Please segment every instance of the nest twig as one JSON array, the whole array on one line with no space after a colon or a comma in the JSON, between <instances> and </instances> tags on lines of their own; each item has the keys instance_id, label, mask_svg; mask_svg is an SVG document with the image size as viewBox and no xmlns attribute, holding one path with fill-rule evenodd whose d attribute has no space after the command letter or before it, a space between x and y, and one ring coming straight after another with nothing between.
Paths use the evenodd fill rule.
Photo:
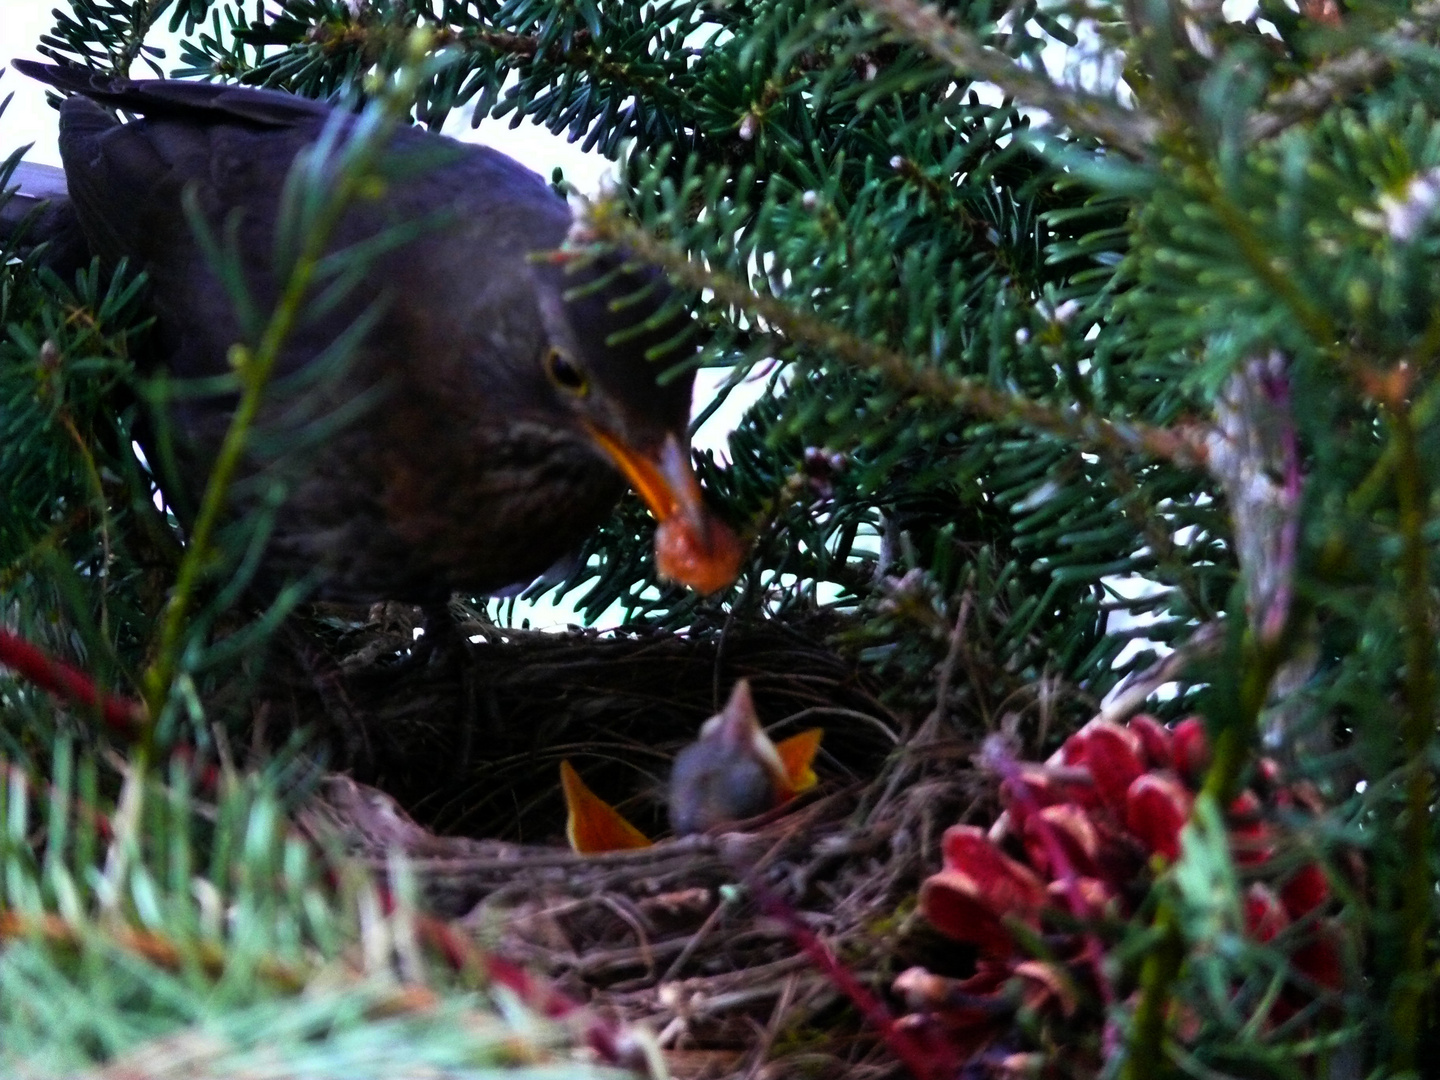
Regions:
<instances>
[{"instance_id":1,"label":"nest twig","mask_svg":"<svg viewBox=\"0 0 1440 1080\"><path fill-rule=\"evenodd\" d=\"M271 711L320 730L352 776L331 775L302 817L309 831L340 840L379 868L396 849L407 854L432 906L466 926L486 947L555 979L562 988L655 1031L679 1076L892 1076L900 1069L831 981L805 958L784 923L761 913L757 891L792 912L867 986L881 995L923 942L927 965L936 966L936 947L907 916L922 878L938 868L940 834L990 798L969 762L985 732L978 723L956 723L966 697L950 685L966 667L961 624L937 676L937 700L899 713L884 705L858 665L824 644L829 627L764 624L735 633L645 637L533 634L468 623L461 631L481 638L448 664L421 666L386 679L368 662L350 673L331 662L330 675L294 685L271 699ZM566 849L556 765L564 757L653 837L665 827L658 793L670 760L742 675L751 680L762 721L779 736L818 724L826 729L818 790L733 832L661 841L647 850L585 857ZM399 645L414 637L404 624L394 632Z\"/></svg>"}]
</instances>

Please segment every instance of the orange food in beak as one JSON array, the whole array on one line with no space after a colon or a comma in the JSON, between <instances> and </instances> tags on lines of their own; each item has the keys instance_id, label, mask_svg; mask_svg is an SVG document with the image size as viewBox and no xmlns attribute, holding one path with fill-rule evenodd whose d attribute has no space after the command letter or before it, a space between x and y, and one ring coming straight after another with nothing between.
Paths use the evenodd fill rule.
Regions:
<instances>
[{"instance_id":1,"label":"orange food in beak","mask_svg":"<svg viewBox=\"0 0 1440 1080\"><path fill-rule=\"evenodd\" d=\"M689 458L673 434L668 436L659 454L653 457L639 452L601 428L591 426L590 433L641 496L659 523L656 536L657 567L661 576L707 594L729 587L736 579L747 550L733 531L711 513L704 503L699 483L690 465Z\"/></svg>"}]
</instances>

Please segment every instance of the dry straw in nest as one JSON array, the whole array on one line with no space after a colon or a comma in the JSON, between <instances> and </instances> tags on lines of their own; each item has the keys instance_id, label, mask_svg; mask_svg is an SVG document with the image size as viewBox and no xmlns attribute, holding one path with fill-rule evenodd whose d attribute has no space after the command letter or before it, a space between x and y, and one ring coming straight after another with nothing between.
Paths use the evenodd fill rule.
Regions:
<instances>
[{"instance_id":1,"label":"dry straw in nest","mask_svg":"<svg viewBox=\"0 0 1440 1080\"><path fill-rule=\"evenodd\" d=\"M614 636L517 632L471 622L461 629L482 639L449 660L387 676L367 662L301 693L293 682L270 706L323 731L350 775L331 775L303 816L306 828L381 866L396 849L407 854L436 910L457 920L488 948L556 980L562 989L657 1032L673 1072L682 1076L886 1076L900 1070L829 976L807 958L780 912L812 931L861 983L883 996L896 972L916 959L915 920L906 918L921 880L939 865L939 835L986 799L969 761L985 731L959 732L951 706L912 716L887 709L857 666L824 643L833 626L764 624L725 634ZM563 757L652 836L663 830L662 784L670 761L741 676L751 680L762 722L779 737L816 724L826 729L818 790L764 817L721 835L661 840L649 849L586 857L565 848L557 765ZM946 698L953 662L941 667L938 697ZM411 640L409 625L399 626L397 641Z\"/></svg>"}]
</instances>

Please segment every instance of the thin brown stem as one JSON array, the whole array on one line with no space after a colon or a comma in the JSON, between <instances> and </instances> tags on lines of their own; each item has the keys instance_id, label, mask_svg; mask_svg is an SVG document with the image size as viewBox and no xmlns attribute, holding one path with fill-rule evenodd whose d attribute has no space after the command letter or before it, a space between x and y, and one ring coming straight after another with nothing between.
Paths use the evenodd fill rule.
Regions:
<instances>
[{"instance_id":1,"label":"thin brown stem","mask_svg":"<svg viewBox=\"0 0 1440 1080\"><path fill-rule=\"evenodd\" d=\"M1402 629L1406 661L1404 680L1405 710L1403 740L1407 760L1406 811L1404 826L1405 869L1402 880L1401 921L1403 932L1400 967L1392 995L1392 1023L1395 1042L1391 1067L1398 1076L1416 1068L1423 1007L1429 982L1427 952L1434 892L1431 870L1431 804L1433 784L1427 756L1435 732L1435 637L1428 576L1428 547L1425 537L1426 487L1411 416L1405 408L1394 411L1391 426L1397 450L1396 489L1402 550L1399 569Z\"/></svg>"}]
</instances>

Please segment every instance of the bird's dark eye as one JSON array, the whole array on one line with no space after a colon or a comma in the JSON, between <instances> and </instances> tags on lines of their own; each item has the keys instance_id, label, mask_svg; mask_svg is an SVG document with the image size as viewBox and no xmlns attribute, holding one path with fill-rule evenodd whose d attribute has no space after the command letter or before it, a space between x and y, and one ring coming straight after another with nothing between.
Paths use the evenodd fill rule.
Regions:
<instances>
[{"instance_id":1,"label":"bird's dark eye","mask_svg":"<svg viewBox=\"0 0 1440 1080\"><path fill-rule=\"evenodd\" d=\"M562 391L575 396L583 396L588 392L589 382L583 370L559 350L552 347L547 353L545 363L547 374L552 382Z\"/></svg>"}]
</instances>

